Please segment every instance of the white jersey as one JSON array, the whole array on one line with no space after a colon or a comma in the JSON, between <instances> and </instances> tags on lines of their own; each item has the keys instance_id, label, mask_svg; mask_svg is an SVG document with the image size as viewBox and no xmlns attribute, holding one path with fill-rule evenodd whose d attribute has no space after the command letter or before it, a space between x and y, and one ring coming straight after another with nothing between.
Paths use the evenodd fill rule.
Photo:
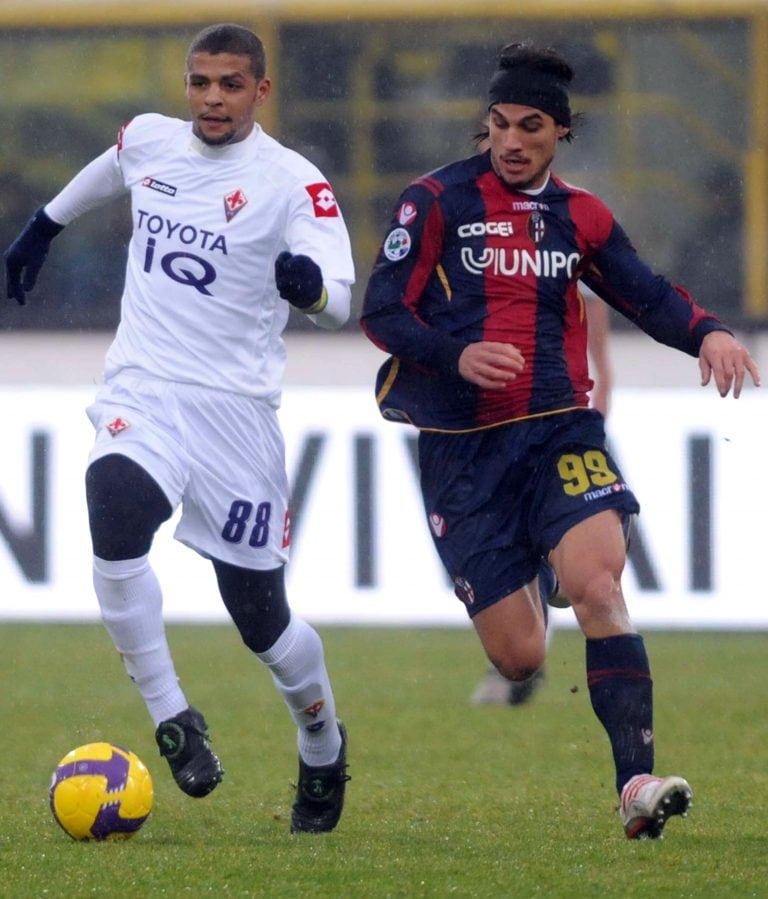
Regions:
<instances>
[{"instance_id":1,"label":"white jersey","mask_svg":"<svg viewBox=\"0 0 768 899\"><path fill-rule=\"evenodd\" d=\"M354 275L349 236L329 184L313 164L267 135L257 124L246 140L219 147L209 147L193 135L191 122L148 113L132 120L121 132L117 146L106 154L114 167L112 176L132 197L133 236L130 242L120 324L106 359L105 376L108 381L119 373L211 387L264 399L278 406L286 356L281 335L287 321L290 305L277 294L274 276L274 260L282 250L309 255L321 268L324 280L352 284ZM53 218L63 222L72 217L64 192L47 207ZM102 183L103 199L115 193Z\"/></svg>"}]
</instances>

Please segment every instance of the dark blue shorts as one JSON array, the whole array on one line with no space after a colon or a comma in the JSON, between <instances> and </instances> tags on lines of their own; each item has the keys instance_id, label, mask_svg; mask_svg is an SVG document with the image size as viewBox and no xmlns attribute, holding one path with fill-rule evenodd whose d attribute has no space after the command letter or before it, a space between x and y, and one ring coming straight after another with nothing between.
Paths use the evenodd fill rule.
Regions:
<instances>
[{"instance_id":1,"label":"dark blue shorts","mask_svg":"<svg viewBox=\"0 0 768 899\"><path fill-rule=\"evenodd\" d=\"M535 579L542 560L572 526L606 509L616 509L624 519L639 512L639 505L606 448L603 416L593 410L575 410L465 434L421 432L419 442L422 493L432 537L443 564L454 581L456 595L465 603L470 617Z\"/></svg>"}]
</instances>

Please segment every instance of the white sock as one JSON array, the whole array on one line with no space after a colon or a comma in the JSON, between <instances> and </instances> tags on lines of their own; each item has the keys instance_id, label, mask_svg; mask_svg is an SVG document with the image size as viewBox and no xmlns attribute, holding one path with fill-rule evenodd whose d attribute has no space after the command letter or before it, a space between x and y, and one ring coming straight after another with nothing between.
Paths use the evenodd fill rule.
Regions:
<instances>
[{"instance_id":1,"label":"white sock","mask_svg":"<svg viewBox=\"0 0 768 899\"><path fill-rule=\"evenodd\" d=\"M102 620L117 650L121 655L127 672L138 688L155 725L187 708L188 703L180 687L168 646L162 614L162 591L147 556L132 560L108 561L93 556L93 582L101 610Z\"/></svg>"},{"instance_id":2,"label":"white sock","mask_svg":"<svg viewBox=\"0 0 768 899\"><path fill-rule=\"evenodd\" d=\"M341 738L336 722L335 703L324 661L322 642L315 629L293 614L288 625L272 648L256 655L271 671L274 682L298 728L298 747L300 755L306 763L315 766L327 765L336 761L341 747Z\"/></svg>"}]
</instances>

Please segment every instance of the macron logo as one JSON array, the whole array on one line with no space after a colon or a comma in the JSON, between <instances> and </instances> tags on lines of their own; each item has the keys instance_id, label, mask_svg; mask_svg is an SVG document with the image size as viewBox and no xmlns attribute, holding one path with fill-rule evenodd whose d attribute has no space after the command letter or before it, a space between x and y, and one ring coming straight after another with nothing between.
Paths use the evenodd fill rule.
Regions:
<instances>
[{"instance_id":1,"label":"macron logo","mask_svg":"<svg viewBox=\"0 0 768 899\"><path fill-rule=\"evenodd\" d=\"M177 190L175 187L148 176L144 178L142 185L170 196L176 196Z\"/></svg>"}]
</instances>

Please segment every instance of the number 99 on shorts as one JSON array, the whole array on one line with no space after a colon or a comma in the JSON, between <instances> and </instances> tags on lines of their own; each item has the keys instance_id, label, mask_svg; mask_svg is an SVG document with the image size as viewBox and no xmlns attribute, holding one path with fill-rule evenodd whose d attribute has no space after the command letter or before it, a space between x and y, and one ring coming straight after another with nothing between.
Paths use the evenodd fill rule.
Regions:
<instances>
[{"instance_id":1,"label":"number 99 on shorts","mask_svg":"<svg viewBox=\"0 0 768 899\"><path fill-rule=\"evenodd\" d=\"M580 453L564 453L557 459L557 471L563 483L563 491L570 496L576 496L584 494L595 488L602 488L610 486L618 481L618 475L612 469L604 452L594 449Z\"/></svg>"}]
</instances>

